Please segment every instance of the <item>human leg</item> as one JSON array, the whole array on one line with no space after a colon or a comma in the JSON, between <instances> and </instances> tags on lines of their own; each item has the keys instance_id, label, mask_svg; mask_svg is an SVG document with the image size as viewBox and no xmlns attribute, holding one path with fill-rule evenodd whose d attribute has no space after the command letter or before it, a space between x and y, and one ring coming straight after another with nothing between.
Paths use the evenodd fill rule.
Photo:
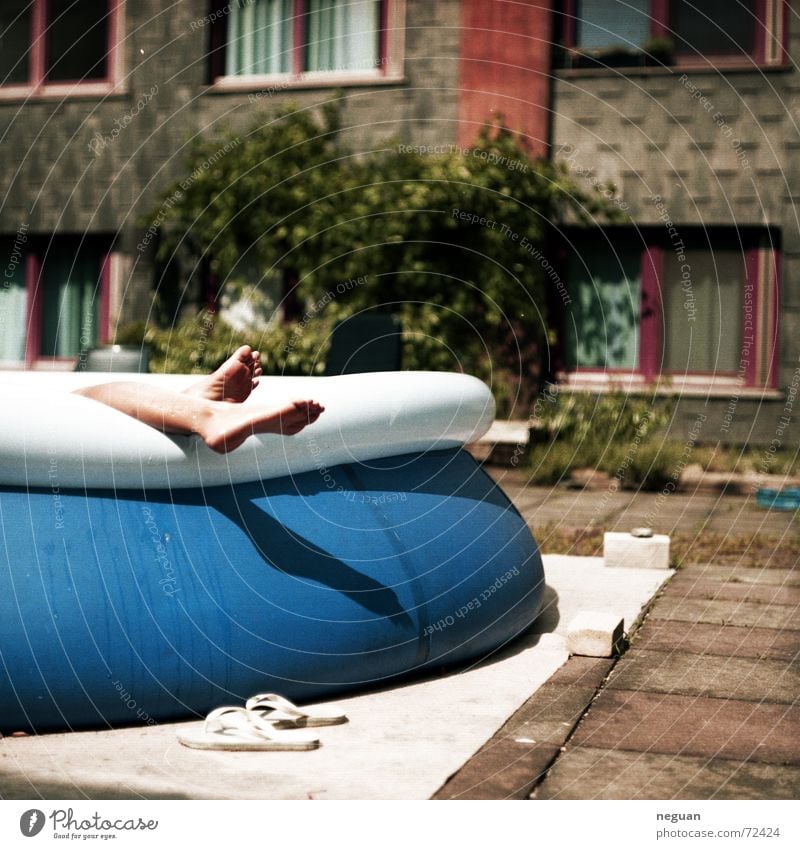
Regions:
<instances>
[{"instance_id":1,"label":"human leg","mask_svg":"<svg viewBox=\"0 0 800 849\"><path fill-rule=\"evenodd\" d=\"M270 433L293 435L318 419L325 408L311 400L297 401L278 408L266 408L259 405L244 405L212 400L187 393L178 393L136 382L112 382L78 389L76 393L108 405L155 428L168 433L186 434L197 433L214 450L220 453L227 453L242 444L248 436L258 433Z\"/></svg>"}]
</instances>

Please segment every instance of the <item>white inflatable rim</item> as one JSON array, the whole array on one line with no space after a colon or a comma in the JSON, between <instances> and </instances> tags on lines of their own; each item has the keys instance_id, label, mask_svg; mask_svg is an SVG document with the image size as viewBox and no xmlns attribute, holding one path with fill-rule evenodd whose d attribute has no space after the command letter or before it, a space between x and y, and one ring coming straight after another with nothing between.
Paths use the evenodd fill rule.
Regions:
<instances>
[{"instance_id":1,"label":"white inflatable rim","mask_svg":"<svg viewBox=\"0 0 800 849\"><path fill-rule=\"evenodd\" d=\"M245 404L277 405L300 398L313 398L327 407L323 417L296 436L261 435L249 438L240 448L223 456L210 450L198 436L167 435L103 404L73 393L82 386L120 380L133 380L182 391L199 376L86 373L3 372L0 376L5 396L0 415L0 485L9 486L92 489L188 488L241 483L327 469L343 463L362 462L409 453L458 447L477 439L489 429L494 417L494 400L486 384L468 375L438 372L382 372L334 377L264 377Z\"/></svg>"}]
</instances>

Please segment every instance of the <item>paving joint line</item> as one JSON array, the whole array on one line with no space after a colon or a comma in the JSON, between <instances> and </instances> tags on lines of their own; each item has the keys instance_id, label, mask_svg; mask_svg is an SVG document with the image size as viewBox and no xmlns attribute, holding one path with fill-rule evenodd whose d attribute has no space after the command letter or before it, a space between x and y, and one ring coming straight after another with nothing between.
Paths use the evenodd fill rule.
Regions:
<instances>
[{"instance_id":1,"label":"paving joint line","mask_svg":"<svg viewBox=\"0 0 800 849\"><path fill-rule=\"evenodd\" d=\"M677 569L658 589L638 617L630 632L626 632L623 647L623 651L614 657L611 665L590 700L562 743L560 750L537 778L529 789L528 798L530 799L535 792L546 780L552 769L563 756L568 754L566 750L569 743L573 738L590 710L600 696L607 688L608 681L619 662L632 650L632 643L631 639L646 623L653 607L667 585L677 573Z\"/></svg>"}]
</instances>

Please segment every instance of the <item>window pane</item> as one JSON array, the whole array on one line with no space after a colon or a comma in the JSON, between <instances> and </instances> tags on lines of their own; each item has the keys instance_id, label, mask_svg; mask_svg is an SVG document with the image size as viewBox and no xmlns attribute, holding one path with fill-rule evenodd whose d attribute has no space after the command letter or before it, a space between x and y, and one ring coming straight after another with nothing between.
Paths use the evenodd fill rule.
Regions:
<instances>
[{"instance_id":1,"label":"window pane","mask_svg":"<svg viewBox=\"0 0 800 849\"><path fill-rule=\"evenodd\" d=\"M288 73L291 69L292 41L292 0L236 0L229 12L225 74L233 75Z\"/></svg>"},{"instance_id":2,"label":"window pane","mask_svg":"<svg viewBox=\"0 0 800 849\"><path fill-rule=\"evenodd\" d=\"M578 0L576 7L576 46L588 49L614 47L625 47L633 49L641 47L650 36L651 24L649 12L650 0Z\"/></svg>"},{"instance_id":3,"label":"window pane","mask_svg":"<svg viewBox=\"0 0 800 849\"><path fill-rule=\"evenodd\" d=\"M311 71L329 71L364 70L377 67L379 63L380 0L309 0L307 7L307 19L306 70Z\"/></svg>"},{"instance_id":4,"label":"window pane","mask_svg":"<svg viewBox=\"0 0 800 849\"><path fill-rule=\"evenodd\" d=\"M50 249L44 259L43 280L43 315L41 353L45 356L68 357L75 356L97 344L97 338L100 266L100 255L85 248L79 251L67 246L57 246Z\"/></svg>"},{"instance_id":5,"label":"window pane","mask_svg":"<svg viewBox=\"0 0 800 849\"><path fill-rule=\"evenodd\" d=\"M0 291L0 361L17 362L24 360L27 322L27 291L25 277L25 257L23 253L23 246L18 238L14 240L4 238L0 243L0 256L3 260L4 274Z\"/></svg>"},{"instance_id":6,"label":"window pane","mask_svg":"<svg viewBox=\"0 0 800 849\"><path fill-rule=\"evenodd\" d=\"M565 349L566 363L569 368L636 368L638 361L640 299L640 249L620 247L608 243L605 238L593 237L581 241L570 255L567 272L570 302L566 307Z\"/></svg>"},{"instance_id":7,"label":"window pane","mask_svg":"<svg viewBox=\"0 0 800 849\"><path fill-rule=\"evenodd\" d=\"M665 337L664 366L666 370L680 372L736 372L739 368L741 349L741 333L743 280L745 265L741 250L737 248L717 248L713 252L708 249L686 250L684 262L680 262L673 252L665 254L664 276L662 296L664 305Z\"/></svg>"},{"instance_id":8,"label":"window pane","mask_svg":"<svg viewBox=\"0 0 800 849\"><path fill-rule=\"evenodd\" d=\"M47 35L47 79L53 81L67 81L103 79L107 78L109 38L108 0L50 0Z\"/></svg>"},{"instance_id":9,"label":"window pane","mask_svg":"<svg viewBox=\"0 0 800 849\"><path fill-rule=\"evenodd\" d=\"M672 0L670 7L670 24L677 52L709 55L742 54L750 55L754 51L755 16L755 0L706 0L700 4L695 0Z\"/></svg>"},{"instance_id":10,"label":"window pane","mask_svg":"<svg viewBox=\"0 0 800 849\"><path fill-rule=\"evenodd\" d=\"M4 0L0 5L0 84L28 83L29 79L29 58L31 15L30 0Z\"/></svg>"}]
</instances>

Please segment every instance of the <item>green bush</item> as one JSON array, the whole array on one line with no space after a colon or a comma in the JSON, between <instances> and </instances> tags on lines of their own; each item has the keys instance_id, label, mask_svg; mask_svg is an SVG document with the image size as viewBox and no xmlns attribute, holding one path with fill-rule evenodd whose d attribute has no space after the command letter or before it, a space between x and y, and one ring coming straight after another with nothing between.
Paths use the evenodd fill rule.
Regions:
<instances>
[{"instance_id":1,"label":"green bush","mask_svg":"<svg viewBox=\"0 0 800 849\"><path fill-rule=\"evenodd\" d=\"M557 404L541 405L540 422L550 437L577 443L588 442L599 447L603 444L621 444L635 438L637 434L646 434L650 429L662 427L668 423L671 413L669 405L660 403L656 399L634 395L617 390L600 394L560 391Z\"/></svg>"},{"instance_id":2,"label":"green bush","mask_svg":"<svg viewBox=\"0 0 800 849\"><path fill-rule=\"evenodd\" d=\"M124 326L116 333L116 344L148 345L150 349L150 372L157 373L203 374L213 371L242 344L246 343L261 351L264 373L274 375L319 375L323 373L330 341L332 320L322 319L303 326L298 322L275 325L259 333L237 331L213 313L202 311L198 315L182 319L169 328L160 328L139 322Z\"/></svg>"},{"instance_id":3,"label":"green bush","mask_svg":"<svg viewBox=\"0 0 800 849\"><path fill-rule=\"evenodd\" d=\"M620 464L617 468L623 471L622 487L654 491L660 490L671 481L677 484L682 468L681 462L684 458L684 444L676 441L664 440L660 437L655 436L639 445L636 451L631 451L626 465Z\"/></svg>"},{"instance_id":4,"label":"green bush","mask_svg":"<svg viewBox=\"0 0 800 849\"><path fill-rule=\"evenodd\" d=\"M569 221L597 222L598 215L616 219L621 213L596 190L581 188L564 166L531 157L513 134L499 126L484 127L472 152L427 155L395 143L372 155L355 156L339 140L340 113L333 107L315 111L288 105L276 115L262 117L246 131L200 141L191 147L185 176L167 187L143 225L158 239L158 259L166 265L194 269L206 263L223 283L245 256L266 276L287 271L303 304L314 304L331 295L320 318L330 322L362 310L385 309L399 314L405 329L405 361L409 368L464 370L489 380L503 409L511 413L515 400L525 412L538 388L552 288L561 283L547 254L551 229ZM291 371L318 370L323 340L329 327L323 323L289 351L284 366ZM270 328L260 344L278 355L297 328ZM162 303L180 303L174 292L163 291ZM179 279L167 285L182 291L187 281Z\"/></svg>"},{"instance_id":5,"label":"green bush","mask_svg":"<svg viewBox=\"0 0 800 849\"><path fill-rule=\"evenodd\" d=\"M673 444L664 442L659 435L671 418L671 403L665 400L631 395L617 391L601 394L560 392L557 403L538 405L539 422L546 439L531 452L530 464L533 481L549 484L568 479L571 470L588 468L604 472L616 478L622 486L660 488L671 475L677 461Z\"/></svg>"}]
</instances>

